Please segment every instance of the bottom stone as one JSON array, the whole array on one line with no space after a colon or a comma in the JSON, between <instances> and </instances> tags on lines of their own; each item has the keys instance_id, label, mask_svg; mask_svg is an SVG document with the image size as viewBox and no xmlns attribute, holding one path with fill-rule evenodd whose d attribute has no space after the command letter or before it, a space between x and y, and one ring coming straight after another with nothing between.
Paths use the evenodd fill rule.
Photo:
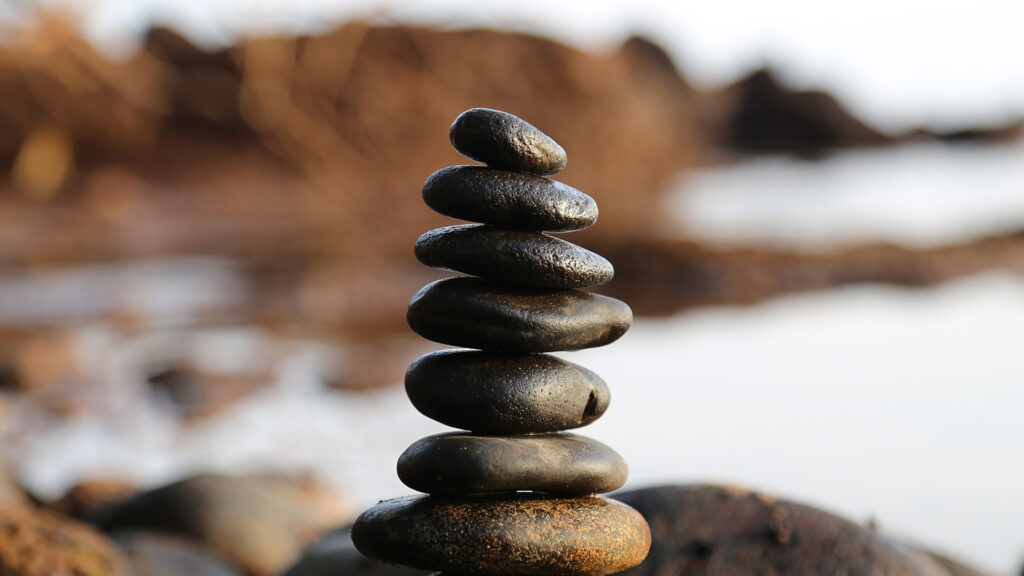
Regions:
<instances>
[{"instance_id":1,"label":"bottom stone","mask_svg":"<svg viewBox=\"0 0 1024 576\"><path fill-rule=\"evenodd\" d=\"M352 529L352 540L359 551L372 558L445 573L489 576L592 576L616 573L637 565L644 559L650 546L650 531L644 518L631 507L611 499L600 497L559 498L525 494L506 494L501 496L448 498L433 496L413 496L384 501L360 515Z\"/></svg>"}]
</instances>

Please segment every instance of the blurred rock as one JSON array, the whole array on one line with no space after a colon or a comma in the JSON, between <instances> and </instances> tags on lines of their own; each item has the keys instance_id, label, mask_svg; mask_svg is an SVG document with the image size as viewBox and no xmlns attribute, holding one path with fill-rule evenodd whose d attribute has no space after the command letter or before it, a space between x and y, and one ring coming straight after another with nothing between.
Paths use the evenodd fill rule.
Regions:
<instances>
[{"instance_id":1,"label":"blurred rock","mask_svg":"<svg viewBox=\"0 0 1024 576\"><path fill-rule=\"evenodd\" d=\"M802 574L829 574L907 576L951 576L949 572L926 555L883 538L871 530L820 510L743 489L703 485L657 487L615 494L616 498L634 507L644 515L651 527L653 543L647 559L638 567L623 573L632 576L680 576L713 574L717 576L762 576Z\"/></svg>"},{"instance_id":2,"label":"blurred rock","mask_svg":"<svg viewBox=\"0 0 1024 576\"><path fill-rule=\"evenodd\" d=\"M133 483L117 479L92 479L80 482L71 488L59 499L48 504L48 508L64 515L89 522L94 523L103 515L106 510L131 498L139 493L139 489Z\"/></svg>"},{"instance_id":3,"label":"blurred rock","mask_svg":"<svg viewBox=\"0 0 1024 576\"><path fill-rule=\"evenodd\" d=\"M304 548L327 530L343 523L350 516L340 500L310 480L265 476L234 477L203 474L143 493L109 510L99 523L107 531L131 528L145 528L192 536L255 576L268 576L280 572L296 560Z\"/></svg>"},{"instance_id":4,"label":"blurred rock","mask_svg":"<svg viewBox=\"0 0 1024 576\"><path fill-rule=\"evenodd\" d=\"M213 374L185 366L175 366L154 371L147 377L147 381L154 393L159 397L167 400L184 418L198 418L211 415L229 406L253 392L265 387L270 384L270 375L228 374Z\"/></svg>"},{"instance_id":5,"label":"blurred rock","mask_svg":"<svg viewBox=\"0 0 1024 576\"><path fill-rule=\"evenodd\" d=\"M126 576L130 574L126 561L111 541L88 526L50 512L29 507L5 507L0 506L0 574L15 576Z\"/></svg>"},{"instance_id":6,"label":"blurred rock","mask_svg":"<svg viewBox=\"0 0 1024 576\"><path fill-rule=\"evenodd\" d=\"M711 140L724 147L746 153L786 153L813 158L833 150L850 147L886 144L893 140L868 126L851 114L831 95L814 91L795 91L783 86L769 69L761 69L724 90L722 96L732 103L724 122L711 136Z\"/></svg>"},{"instance_id":7,"label":"blurred rock","mask_svg":"<svg viewBox=\"0 0 1024 576\"><path fill-rule=\"evenodd\" d=\"M384 563L369 559L356 550L351 540L350 529L346 527L329 533L308 549L300 560L281 576L332 576L336 575L355 576L424 576L433 572Z\"/></svg>"},{"instance_id":8,"label":"blurred rock","mask_svg":"<svg viewBox=\"0 0 1024 576\"><path fill-rule=\"evenodd\" d=\"M0 508L7 506L12 506L27 503L28 499L22 488L16 479L12 471L9 467L3 455L2 449L0 449Z\"/></svg>"},{"instance_id":9,"label":"blurred rock","mask_svg":"<svg viewBox=\"0 0 1024 576\"><path fill-rule=\"evenodd\" d=\"M172 535L139 531L127 531L114 534L114 540L127 557L133 576L242 576L241 572L229 562L191 539Z\"/></svg>"}]
</instances>

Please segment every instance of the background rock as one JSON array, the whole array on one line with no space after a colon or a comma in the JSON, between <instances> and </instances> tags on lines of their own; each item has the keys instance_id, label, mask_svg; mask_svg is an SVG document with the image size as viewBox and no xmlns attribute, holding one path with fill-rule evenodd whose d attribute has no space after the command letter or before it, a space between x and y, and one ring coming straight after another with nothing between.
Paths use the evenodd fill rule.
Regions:
<instances>
[{"instance_id":1,"label":"background rock","mask_svg":"<svg viewBox=\"0 0 1024 576\"><path fill-rule=\"evenodd\" d=\"M927 555L889 540L868 529L823 511L744 489L702 485L656 487L621 493L613 496L633 506L645 516L652 530L652 549L643 564L625 573L631 576L684 576L695 575L734 576L812 574L846 574L852 576L883 574L890 576L951 576L951 572Z\"/></svg>"},{"instance_id":2,"label":"background rock","mask_svg":"<svg viewBox=\"0 0 1024 576\"><path fill-rule=\"evenodd\" d=\"M295 561L305 547L328 529L342 524L347 518L347 511L337 498L310 481L268 476L237 477L206 475L187 479L143 493L113 508L99 522L106 531L131 528L145 528L192 536L255 576L268 576L279 572Z\"/></svg>"},{"instance_id":3,"label":"background rock","mask_svg":"<svg viewBox=\"0 0 1024 576\"><path fill-rule=\"evenodd\" d=\"M115 541L125 554L130 564L133 576L242 576L241 572L227 561L205 548L201 544L186 538L164 534L138 531L127 531L114 534Z\"/></svg>"}]
</instances>

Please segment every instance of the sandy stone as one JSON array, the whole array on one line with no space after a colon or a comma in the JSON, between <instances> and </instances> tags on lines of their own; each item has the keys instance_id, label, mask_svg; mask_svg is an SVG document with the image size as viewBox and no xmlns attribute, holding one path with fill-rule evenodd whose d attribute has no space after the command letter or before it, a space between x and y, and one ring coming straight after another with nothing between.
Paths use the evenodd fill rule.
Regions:
<instances>
[{"instance_id":1,"label":"sandy stone","mask_svg":"<svg viewBox=\"0 0 1024 576\"><path fill-rule=\"evenodd\" d=\"M369 557L419 568L483 576L590 576L616 573L640 563L650 547L650 532L644 519L632 508L614 500L597 496L562 499L525 495L508 495L499 497L447 498L432 496L408 497L384 501L363 513L353 526L352 539L358 549Z\"/></svg>"}]
</instances>

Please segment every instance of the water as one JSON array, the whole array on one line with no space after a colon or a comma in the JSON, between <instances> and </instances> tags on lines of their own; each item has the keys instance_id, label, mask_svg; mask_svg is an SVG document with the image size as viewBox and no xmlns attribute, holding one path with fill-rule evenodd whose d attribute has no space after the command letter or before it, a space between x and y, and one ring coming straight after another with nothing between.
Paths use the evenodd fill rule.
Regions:
<instances>
[{"instance_id":1,"label":"water","mask_svg":"<svg viewBox=\"0 0 1024 576\"><path fill-rule=\"evenodd\" d=\"M820 162L802 162L782 157L759 158L685 174L675 185L676 192L666 199L666 212L671 218L670 227L683 237L725 244L756 244L800 250L832 250L867 242L891 242L919 248L971 241L988 235L1024 230L1024 141L994 146L947 145L931 143L846 152Z\"/></svg>"}]
</instances>

